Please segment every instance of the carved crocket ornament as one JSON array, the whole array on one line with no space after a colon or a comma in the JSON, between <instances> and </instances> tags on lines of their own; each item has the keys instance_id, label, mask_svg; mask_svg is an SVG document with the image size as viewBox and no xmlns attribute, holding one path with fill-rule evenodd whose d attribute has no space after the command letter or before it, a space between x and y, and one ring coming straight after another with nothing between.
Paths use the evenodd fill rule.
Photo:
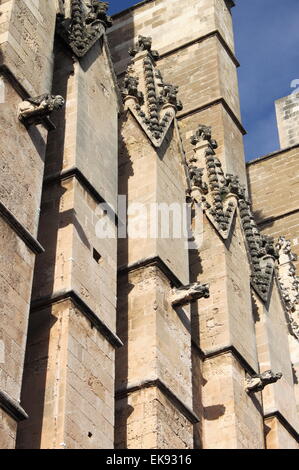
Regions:
<instances>
[{"instance_id":1,"label":"carved crocket ornament","mask_svg":"<svg viewBox=\"0 0 299 470\"><path fill-rule=\"evenodd\" d=\"M178 111L183 109L182 103L178 98L178 87L172 85L164 82L161 72L156 66L156 62L159 58L158 52L152 50L152 39L149 37L139 36L134 48L130 49L129 53L132 58L123 81L121 92L125 106L125 110L131 112L153 145L157 148L161 147Z\"/></svg>"},{"instance_id":2,"label":"carved crocket ornament","mask_svg":"<svg viewBox=\"0 0 299 470\"><path fill-rule=\"evenodd\" d=\"M200 205L206 216L224 240L228 239L234 227L233 221L238 209L248 248L249 259L251 267L251 285L263 301L267 302L271 291L272 281L278 257L278 253L272 238L262 235L256 223L251 208L251 204L247 195L246 188L241 182L238 176L231 173L224 174L222 162L216 153L217 143L212 137L212 127L200 123L191 139L191 143L194 147L194 154L186 161L187 167L187 177L188 181L187 198L188 202L192 204L196 203Z\"/></svg>"},{"instance_id":3,"label":"carved crocket ornament","mask_svg":"<svg viewBox=\"0 0 299 470\"><path fill-rule=\"evenodd\" d=\"M57 32L69 46L78 58L84 57L92 47L104 34L107 28L112 27L112 20L107 14L109 3L96 0L71 0L71 18L66 18L61 12L57 17Z\"/></svg>"}]
</instances>

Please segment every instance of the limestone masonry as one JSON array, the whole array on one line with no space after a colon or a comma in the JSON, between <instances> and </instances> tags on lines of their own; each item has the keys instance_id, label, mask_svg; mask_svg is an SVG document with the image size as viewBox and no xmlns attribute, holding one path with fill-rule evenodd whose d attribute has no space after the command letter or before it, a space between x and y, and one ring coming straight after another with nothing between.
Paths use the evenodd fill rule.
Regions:
<instances>
[{"instance_id":1,"label":"limestone masonry","mask_svg":"<svg viewBox=\"0 0 299 470\"><path fill-rule=\"evenodd\" d=\"M0 166L0 449L299 449L299 279L297 275L299 248L299 93L277 100L276 108L281 150L245 164L237 78L238 61L235 57L232 18L233 0L146 0L110 18L107 3L96 0L0 0Z\"/></svg>"}]
</instances>

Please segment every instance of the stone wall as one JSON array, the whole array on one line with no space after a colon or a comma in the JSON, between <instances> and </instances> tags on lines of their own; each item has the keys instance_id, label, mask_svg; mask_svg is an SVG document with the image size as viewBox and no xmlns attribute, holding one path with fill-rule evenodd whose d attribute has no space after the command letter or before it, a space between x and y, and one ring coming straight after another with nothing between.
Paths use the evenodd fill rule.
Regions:
<instances>
[{"instance_id":1,"label":"stone wall","mask_svg":"<svg viewBox=\"0 0 299 470\"><path fill-rule=\"evenodd\" d=\"M247 168L248 178L254 213L262 233L274 237L277 242L281 236L290 241L290 250L295 256L285 252L286 258L291 262L279 270L280 281L278 285L278 289L284 288L285 283L296 281L298 270L299 241L298 236L298 205L299 173L298 144L294 145L248 163ZM277 403L273 406L273 399L267 398L272 402L271 411L281 406L280 413L287 419L287 423L293 423L294 417L298 416L299 393L298 380L298 355L299 347L297 331L298 319L298 302L293 302L299 289L292 284L291 298L292 304L284 303L284 311L281 313L280 301L276 298L276 306L272 308L272 315L276 309L276 315L280 315L280 320L275 319L275 324L269 328L268 347L272 349L272 355L276 358L278 341L284 341L285 355L280 354L279 357L287 357L287 362L283 367L288 367L288 382L290 389L280 393L280 398L276 395ZM269 448L277 448L274 446L288 446L292 448L297 446L296 440L284 420L272 417L266 420L271 429L267 435L267 444ZM278 339L282 334L282 326L286 321L288 328L284 336ZM283 128L278 115L279 131L283 132ZM287 404L283 399L286 395L293 398L288 398ZM295 267L297 272L293 273L289 270ZM287 143L282 141L280 145L287 146ZM277 104L279 110L280 103L284 103L284 99ZM293 424L293 428L297 429L298 424ZM274 390L279 390L278 383ZM290 438L286 444L287 434ZM293 371L289 370L290 363ZM286 299L282 291L282 297Z\"/></svg>"},{"instance_id":2,"label":"stone wall","mask_svg":"<svg viewBox=\"0 0 299 470\"><path fill-rule=\"evenodd\" d=\"M268 156L252 161L247 164L247 171L251 197L253 204L253 209L257 220L263 233L278 238L283 235L292 242L292 251L299 256L299 240L298 201L299 179L299 147L296 145L289 149L282 150ZM298 260L296 263L298 270Z\"/></svg>"},{"instance_id":3,"label":"stone wall","mask_svg":"<svg viewBox=\"0 0 299 470\"><path fill-rule=\"evenodd\" d=\"M247 187L247 176L255 218L262 233L291 240L293 251L298 254L298 154L296 94L276 102L282 150L249 163L246 171L242 138L245 131L241 123L232 22L232 2L225 0L147 0L115 16L107 38L105 33L81 58L55 30L57 10L69 16L71 3L48 0L2 0L0 10L0 123L5 135L0 144L2 176L0 187L0 448L86 449L115 448L172 449L212 448L252 449L298 448L299 369L295 311L290 312L281 279L288 267L275 273L268 297L262 298L251 281L253 257L243 221L240 185L223 198L234 202L234 215L225 236L206 207L204 213L194 209L202 193L191 185L190 164L195 162L199 170L208 155L214 162L205 169L209 179L213 165L221 169L224 186L226 173L233 173ZM156 105L159 118L167 109L169 126L159 145L138 115L138 97L117 86L117 78L121 84L130 59L128 49L135 45L139 34L151 37L161 57L155 61L153 52L139 48L129 73L137 73L145 99L144 109L150 111L146 58L158 102L157 90L169 83L179 86L178 98L184 103L183 111L174 97ZM64 96L66 108L51 115L52 120L26 126L18 118L18 106L24 99L47 92ZM185 229L186 192L193 209L192 228L201 223L201 243L188 253L188 234L183 230L178 237L175 228ZM246 379L269 370L282 373L282 378L258 392L248 393ZM210 297L193 296L180 306L172 301L190 288L189 283L209 284ZM211 126L218 148L210 138L201 136L196 144L189 142L200 124ZM126 221L118 207L118 193L127 197L125 205L139 203ZM151 232L153 219L144 215L152 216L154 203L171 210L158 218L157 233ZM146 220L145 236L136 237L133 230ZM170 213L170 233L164 234L166 218ZM117 240L117 234L127 228L129 235Z\"/></svg>"},{"instance_id":4,"label":"stone wall","mask_svg":"<svg viewBox=\"0 0 299 470\"><path fill-rule=\"evenodd\" d=\"M96 328L90 328L90 322L71 301L64 301L51 307L40 309L31 314L30 328L28 340L23 389L25 392L30 389L30 395L25 393L23 400L30 413L30 417L21 427L18 437L18 448L62 449L113 448L114 418L114 402L113 398L114 382L114 349Z\"/></svg>"},{"instance_id":5,"label":"stone wall","mask_svg":"<svg viewBox=\"0 0 299 470\"><path fill-rule=\"evenodd\" d=\"M192 412L191 361L191 337L186 325L189 322L186 309L180 312L175 311L168 302L172 292L167 277L161 273L160 268L155 266L132 271L127 275L121 275L119 281L118 326L118 333L125 346L117 352L117 366L116 387L117 395L115 448L150 448L154 449L169 448L193 448L193 423L195 417ZM135 286L128 290L128 286Z\"/></svg>"},{"instance_id":6,"label":"stone wall","mask_svg":"<svg viewBox=\"0 0 299 470\"><path fill-rule=\"evenodd\" d=\"M292 146L299 143L299 133L298 129L299 119L299 93L295 93L285 97L281 98L275 102L279 136L280 142L280 147L284 149Z\"/></svg>"},{"instance_id":7,"label":"stone wall","mask_svg":"<svg viewBox=\"0 0 299 470\"><path fill-rule=\"evenodd\" d=\"M151 1L151 0L131 8L114 16L114 24L109 33L109 40L111 44L113 61L116 65L117 74L123 72L126 68L128 62L127 55L128 49L133 45L139 33L145 36L151 36L156 47L163 56L170 51L193 42L210 33L218 31L229 47L232 51L234 50L233 35L231 25L231 16L225 0L200 0L195 5L187 0L180 1L176 0L169 2L162 0ZM119 43L119 36L123 37L123 41Z\"/></svg>"},{"instance_id":8,"label":"stone wall","mask_svg":"<svg viewBox=\"0 0 299 470\"><path fill-rule=\"evenodd\" d=\"M0 291L1 301L0 305L1 331L0 335L4 351L4 362L0 364L1 373L0 388L1 395L0 406L7 410L7 400L13 406L9 406L11 417L1 410L3 417L0 427L0 435L1 447L8 448L14 447L16 428L16 422L27 417L24 410L19 413L19 406L31 292L35 255L41 253L42 248L36 239L37 235L47 135L47 129L41 125L26 126L18 120L18 107L25 98L35 97L51 90L52 82L54 27L56 19L56 1L11 0L0 3L0 122L3 133L0 144L1 179L0 186L0 222L1 226L0 267L1 274Z\"/></svg>"},{"instance_id":9,"label":"stone wall","mask_svg":"<svg viewBox=\"0 0 299 470\"><path fill-rule=\"evenodd\" d=\"M114 350L122 344L116 335L116 272L117 240L116 236L117 184L117 131L118 97L106 39L104 34L82 58L77 59L67 44L57 36L54 48L54 71L52 92L64 96L66 103L65 110L54 118L56 129L48 139L39 232L45 251L37 261L35 270L22 397L29 410L30 417L18 430L18 448L113 448L114 434ZM39 395L32 401L35 391L39 391ZM106 232L100 230L103 225Z\"/></svg>"},{"instance_id":10,"label":"stone wall","mask_svg":"<svg viewBox=\"0 0 299 470\"><path fill-rule=\"evenodd\" d=\"M179 96L185 107L178 115L179 125L183 142L187 153L190 149L189 138L200 123L213 127L214 138L219 142L219 153L222 157L225 170L238 174L242 182L246 185L246 175L244 169L244 153L242 136L245 131L240 121L240 111L236 68L238 62L234 54L232 19L231 12L225 0L200 0L194 5L188 0L178 2L174 0L170 2L160 1L152 1L141 4L115 16L113 26L109 31L108 37L116 72L121 80L129 60L128 51L135 43L138 35L151 36L153 40L153 49L157 49L161 57L157 64L164 76L166 83L172 83L179 86ZM120 44L118 40L120 34L124 40Z\"/></svg>"}]
</instances>

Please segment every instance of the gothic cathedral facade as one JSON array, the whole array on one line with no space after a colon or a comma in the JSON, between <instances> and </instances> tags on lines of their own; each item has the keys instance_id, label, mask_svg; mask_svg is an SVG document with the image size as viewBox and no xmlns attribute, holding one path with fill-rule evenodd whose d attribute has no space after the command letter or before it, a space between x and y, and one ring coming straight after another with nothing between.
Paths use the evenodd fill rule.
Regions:
<instances>
[{"instance_id":1,"label":"gothic cathedral facade","mask_svg":"<svg viewBox=\"0 0 299 470\"><path fill-rule=\"evenodd\" d=\"M237 75L238 60L235 55L232 18L233 0L146 0L110 18L107 3L96 0L0 0L0 449L299 449L299 281L296 272L299 249L299 133L297 129L298 115L294 94L276 102L281 149L245 164Z\"/></svg>"}]
</instances>

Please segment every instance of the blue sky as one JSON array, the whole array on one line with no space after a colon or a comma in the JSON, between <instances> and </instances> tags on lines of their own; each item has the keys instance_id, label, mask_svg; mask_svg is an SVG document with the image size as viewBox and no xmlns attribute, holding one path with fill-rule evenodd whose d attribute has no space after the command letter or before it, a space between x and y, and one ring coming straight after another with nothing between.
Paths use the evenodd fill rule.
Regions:
<instances>
[{"instance_id":1,"label":"blue sky","mask_svg":"<svg viewBox=\"0 0 299 470\"><path fill-rule=\"evenodd\" d=\"M299 0L235 0L236 6L233 10L236 48L236 55L242 66L238 70L243 125L249 133L244 139L247 160L261 156L277 150L279 147L274 104L275 100L289 94L295 89L290 88L292 80L299 79ZM110 13L113 14L139 2L129 0L110 0Z\"/></svg>"}]
</instances>

